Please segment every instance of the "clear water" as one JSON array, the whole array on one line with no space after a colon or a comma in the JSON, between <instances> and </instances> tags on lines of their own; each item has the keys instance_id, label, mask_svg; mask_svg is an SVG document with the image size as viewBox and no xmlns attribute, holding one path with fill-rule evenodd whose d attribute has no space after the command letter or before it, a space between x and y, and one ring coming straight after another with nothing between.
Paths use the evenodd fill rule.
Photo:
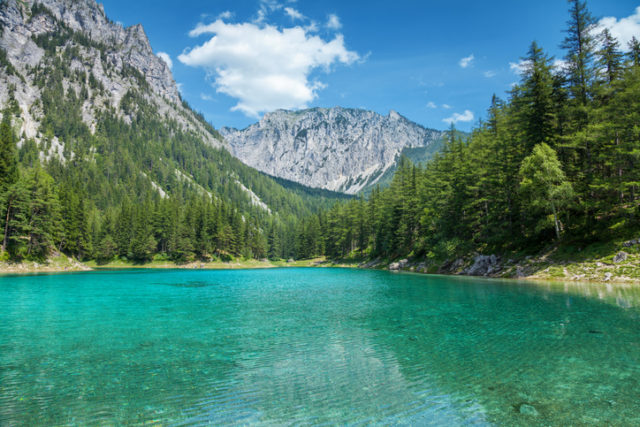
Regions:
<instances>
[{"instance_id":1,"label":"clear water","mask_svg":"<svg viewBox=\"0 0 640 427\"><path fill-rule=\"evenodd\" d=\"M155 423L165 425L279 424L540 425L640 425L640 327L637 291L596 286L579 288L338 269L281 269L244 271L127 271L0 278L0 425L110 425Z\"/></svg>"}]
</instances>

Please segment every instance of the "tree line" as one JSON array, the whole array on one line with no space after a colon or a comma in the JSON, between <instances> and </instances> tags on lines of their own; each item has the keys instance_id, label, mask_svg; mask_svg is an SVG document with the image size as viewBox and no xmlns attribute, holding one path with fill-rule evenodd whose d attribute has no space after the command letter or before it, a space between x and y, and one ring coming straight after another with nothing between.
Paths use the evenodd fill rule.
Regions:
<instances>
[{"instance_id":1,"label":"tree line","mask_svg":"<svg viewBox=\"0 0 640 427\"><path fill-rule=\"evenodd\" d=\"M390 186L347 201L321 193L315 195L295 186L283 186L245 166L223 149L208 147L195 135L181 131L176 121L158 115L141 90L128 92L119 106L129 122L111 108L98 115L95 132L89 132L79 112L84 99L98 99L103 90L85 74L65 71L54 49L49 52L49 62L29 71L42 90L42 143L24 139L18 151L11 121L21 112L14 101L6 107L0 127L0 205L3 259L44 259L56 252L105 262L116 258L143 261L159 258L182 262L236 257L281 259L325 256L329 257L392 258L411 256L442 260L473 252L537 251L546 245L562 242L580 246L629 234L640 228L640 164L640 42L633 37L625 52L608 30L596 35L596 22L583 1L571 0L569 26L563 43L564 61L555 61L534 41L522 61L521 79L504 100L493 96L486 119L464 138L452 125L442 151L425 165L416 165L402 158ZM270 207L271 213L255 205L236 182L249 186ZM49 155L56 138L66 141L63 157ZM66 55L83 54L69 44L62 52ZM81 88L77 91L61 83L70 79ZM153 183L167 191L161 195ZM66 43L78 43L76 36Z\"/></svg>"},{"instance_id":2,"label":"tree line","mask_svg":"<svg viewBox=\"0 0 640 427\"><path fill-rule=\"evenodd\" d=\"M562 47L565 51L564 61L555 61L534 41L521 62L521 79L504 100L494 96L486 119L466 138L459 137L452 126L443 150L424 166L417 166L403 159L389 188L375 190L367 200L361 199L339 204L307 221L308 229L313 235L304 255L323 253L332 258L354 257L387 258L418 256L441 261L473 252L500 253L511 251L535 251L560 241L577 247L597 241L605 241L637 231L640 221L639 189L640 179L640 42L633 37L624 54L619 43L608 30L596 33L596 22L583 1L570 0L569 21Z\"/></svg>"}]
</instances>

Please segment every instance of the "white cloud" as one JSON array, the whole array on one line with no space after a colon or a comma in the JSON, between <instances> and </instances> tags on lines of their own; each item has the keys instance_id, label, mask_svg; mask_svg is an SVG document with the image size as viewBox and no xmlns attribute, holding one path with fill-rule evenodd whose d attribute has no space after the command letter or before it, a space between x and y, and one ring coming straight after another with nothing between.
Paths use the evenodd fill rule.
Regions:
<instances>
[{"instance_id":1,"label":"white cloud","mask_svg":"<svg viewBox=\"0 0 640 427\"><path fill-rule=\"evenodd\" d=\"M529 65L529 62L524 60L520 60L520 61L516 63L512 62L509 63L510 69L512 72L519 75L524 73Z\"/></svg>"},{"instance_id":2,"label":"white cloud","mask_svg":"<svg viewBox=\"0 0 640 427\"><path fill-rule=\"evenodd\" d=\"M465 110L465 112L461 114L458 113L454 113L451 117L444 119L443 118L443 122L450 124L455 124L459 122L469 122L473 120L474 118L474 114L469 110Z\"/></svg>"},{"instance_id":3,"label":"white cloud","mask_svg":"<svg viewBox=\"0 0 640 427\"><path fill-rule=\"evenodd\" d=\"M437 107L437 105L433 102L431 101L427 103L426 107L432 109L436 109Z\"/></svg>"},{"instance_id":4,"label":"white cloud","mask_svg":"<svg viewBox=\"0 0 640 427\"><path fill-rule=\"evenodd\" d=\"M308 25L304 27L304 30L308 32L316 32L319 30L318 25L315 21L311 21Z\"/></svg>"},{"instance_id":5,"label":"white cloud","mask_svg":"<svg viewBox=\"0 0 640 427\"><path fill-rule=\"evenodd\" d=\"M447 104L444 104L443 103L442 108L446 109L450 109L452 108L451 106Z\"/></svg>"},{"instance_id":6,"label":"white cloud","mask_svg":"<svg viewBox=\"0 0 640 427\"><path fill-rule=\"evenodd\" d=\"M211 95L203 93L201 93L200 96L201 99L205 101L213 101L214 99Z\"/></svg>"},{"instance_id":7,"label":"white cloud","mask_svg":"<svg viewBox=\"0 0 640 427\"><path fill-rule=\"evenodd\" d=\"M305 16L297 10L290 7L285 7L287 8L284 8L285 13L294 21L297 20L304 20Z\"/></svg>"},{"instance_id":8,"label":"white cloud","mask_svg":"<svg viewBox=\"0 0 640 427\"><path fill-rule=\"evenodd\" d=\"M496 72L489 70L490 71L486 71L483 73L484 77L488 78L492 78L496 76Z\"/></svg>"},{"instance_id":9,"label":"white cloud","mask_svg":"<svg viewBox=\"0 0 640 427\"><path fill-rule=\"evenodd\" d=\"M233 12L229 11L225 11L221 13L220 13L217 18L219 19L226 20L233 18L234 14Z\"/></svg>"},{"instance_id":10,"label":"white cloud","mask_svg":"<svg viewBox=\"0 0 640 427\"><path fill-rule=\"evenodd\" d=\"M302 108L315 99L318 91L326 86L318 81L310 81L310 73L315 69L321 68L328 72L335 63L352 64L360 59L357 53L346 49L342 35L337 35L332 41L326 41L318 36L310 34L301 27L279 29L270 25L258 25L250 23L230 24L218 20L208 25L200 24L189 33L193 37L204 34L213 34L210 40L180 55L179 60L188 66L201 67L207 70L217 90L238 100L233 110L241 111L249 116L256 117L261 113L281 108L289 109Z\"/></svg>"},{"instance_id":11,"label":"white cloud","mask_svg":"<svg viewBox=\"0 0 640 427\"><path fill-rule=\"evenodd\" d=\"M254 21L254 23L260 23L264 22L268 15L274 11L282 9L283 5L276 0L260 0L260 7L257 14L257 18Z\"/></svg>"},{"instance_id":12,"label":"white cloud","mask_svg":"<svg viewBox=\"0 0 640 427\"><path fill-rule=\"evenodd\" d=\"M565 70L568 66L570 64L566 61L561 59L554 59L553 64L552 64L555 69L559 71Z\"/></svg>"},{"instance_id":13,"label":"white cloud","mask_svg":"<svg viewBox=\"0 0 640 427\"><path fill-rule=\"evenodd\" d=\"M614 17L605 17L599 20L597 27L598 32L603 30L605 28L609 29L611 33L620 43L623 50L628 50L628 44L632 37L640 38L640 5L635 10L634 14L630 15L630 16L618 19Z\"/></svg>"},{"instance_id":14,"label":"white cloud","mask_svg":"<svg viewBox=\"0 0 640 427\"><path fill-rule=\"evenodd\" d=\"M334 14L330 14L329 16L326 24L327 28L334 30L338 30L342 28L342 25L340 20L338 16Z\"/></svg>"},{"instance_id":15,"label":"white cloud","mask_svg":"<svg viewBox=\"0 0 640 427\"><path fill-rule=\"evenodd\" d=\"M168 54L164 52L158 52L156 55L165 62L169 69L172 69L173 65L173 62L169 54Z\"/></svg>"},{"instance_id":16,"label":"white cloud","mask_svg":"<svg viewBox=\"0 0 640 427\"><path fill-rule=\"evenodd\" d=\"M460 59L459 63L460 67L465 68L469 67L473 62L475 58L475 57L472 53L470 56Z\"/></svg>"}]
</instances>

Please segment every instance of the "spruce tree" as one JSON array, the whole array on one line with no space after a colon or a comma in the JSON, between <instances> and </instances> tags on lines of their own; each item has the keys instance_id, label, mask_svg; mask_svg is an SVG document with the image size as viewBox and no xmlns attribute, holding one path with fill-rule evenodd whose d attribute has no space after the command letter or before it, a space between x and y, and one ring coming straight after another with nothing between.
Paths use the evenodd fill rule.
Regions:
<instances>
[{"instance_id":1,"label":"spruce tree","mask_svg":"<svg viewBox=\"0 0 640 427\"><path fill-rule=\"evenodd\" d=\"M598 56L597 63L598 67L604 70L604 80L610 84L620 76L623 66L623 54L620 50L618 41L613 37L608 29L604 29L602 33L602 48L597 52Z\"/></svg>"}]
</instances>

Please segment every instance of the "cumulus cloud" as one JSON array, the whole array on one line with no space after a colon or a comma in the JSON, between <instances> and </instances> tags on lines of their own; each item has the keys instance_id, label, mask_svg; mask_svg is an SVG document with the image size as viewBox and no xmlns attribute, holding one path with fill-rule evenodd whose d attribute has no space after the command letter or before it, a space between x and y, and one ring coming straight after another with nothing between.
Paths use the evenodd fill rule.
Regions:
<instances>
[{"instance_id":1,"label":"cumulus cloud","mask_svg":"<svg viewBox=\"0 0 640 427\"><path fill-rule=\"evenodd\" d=\"M443 118L443 122L450 124L455 124L459 122L469 122L473 120L474 118L474 114L469 110L465 110L465 112L461 114L459 113L454 113L451 117L444 119Z\"/></svg>"},{"instance_id":2,"label":"cumulus cloud","mask_svg":"<svg viewBox=\"0 0 640 427\"><path fill-rule=\"evenodd\" d=\"M514 73L520 75L524 74L529 68L530 70L531 65L530 61L525 60L521 60L517 62L509 62L510 70ZM568 62L562 59L554 59L552 63L552 67L554 68L556 72L561 72L565 70L568 66Z\"/></svg>"},{"instance_id":3,"label":"cumulus cloud","mask_svg":"<svg viewBox=\"0 0 640 427\"><path fill-rule=\"evenodd\" d=\"M496 73L494 71L488 70L490 71L486 71L483 73L484 77L488 78L492 78L496 76Z\"/></svg>"},{"instance_id":4,"label":"cumulus cloud","mask_svg":"<svg viewBox=\"0 0 640 427\"><path fill-rule=\"evenodd\" d=\"M172 69L173 65L173 62L169 54L168 54L164 52L158 52L156 55L165 62L169 69Z\"/></svg>"},{"instance_id":5,"label":"cumulus cloud","mask_svg":"<svg viewBox=\"0 0 640 427\"><path fill-rule=\"evenodd\" d=\"M460 67L465 68L469 67L473 62L475 58L476 57L472 54L467 57L460 59L459 63Z\"/></svg>"},{"instance_id":6,"label":"cumulus cloud","mask_svg":"<svg viewBox=\"0 0 640 427\"><path fill-rule=\"evenodd\" d=\"M233 18L234 14L233 12L229 11L224 11L218 15L218 19L227 20Z\"/></svg>"},{"instance_id":7,"label":"cumulus cloud","mask_svg":"<svg viewBox=\"0 0 640 427\"><path fill-rule=\"evenodd\" d=\"M180 55L178 59L187 66L205 68L212 79L216 90L239 100L232 110L240 111L249 116L256 117L261 113L281 108L289 109L302 108L317 97L317 91L325 87L324 83L309 80L311 72L316 69L322 69L328 72L333 64L352 64L361 58L356 52L347 50L342 35L336 35L333 40L326 41L300 27L280 29L270 25L259 25L252 23L231 24L218 20L208 25L200 24L189 33L193 37L205 34L213 35L208 41Z\"/></svg>"},{"instance_id":8,"label":"cumulus cloud","mask_svg":"<svg viewBox=\"0 0 640 427\"><path fill-rule=\"evenodd\" d=\"M446 109L450 109L452 108L451 106L447 104L444 104L443 103L442 108Z\"/></svg>"},{"instance_id":9,"label":"cumulus cloud","mask_svg":"<svg viewBox=\"0 0 640 427\"><path fill-rule=\"evenodd\" d=\"M601 31L607 27L613 36L621 43L621 49L628 50L628 44L632 37L640 38L640 6L638 6L632 15L619 19L612 17L603 17L598 23L597 30Z\"/></svg>"},{"instance_id":10,"label":"cumulus cloud","mask_svg":"<svg viewBox=\"0 0 640 427\"><path fill-rule=\"evenodd\" d=\"M211 95L203 93L201 93L200 96L201 99L205 101L213 101L214 99Z\"/></svg>"},{"instance_id":11,"label":"cumulus cloud","mask_svg":"<svg viewBox=\"0 0 640 427\"><path fill-rule=\"evenodd\" d=\"M524 60L520 60L519 62L509 62L510 70L516 74L522 74L526 71L529 66L529 62Z\"/></svg>"},{"instance_id":12,"label":"cumulus cloud","mask_svg":"<svg viewBox=\"0 0 640 427\"><path fill-rule=\"evenodd\" d=\"M436 109L437 107L437 105L433 102L431 101L427 103L426 107L432 109Z\"/></svg>"},{"instance_id":13,"label":"cumulus cloud","mask_svg":"<svg viewBox=\"0 0 640 427\"><path fill-rule=\"evenodd\" d=\"M328 18L326 26L330 29L334 30L338 30L342 28L342 25L340 20L338 16L334 14L330 14Z\"/></svg>"},{"instance_id":14,"label":"cumulus cloud","mask_svg":"<svg viewBox=\"0 0 640 427\"><path fill-rule=\"evenodd\" d=\"M297 10L290 7L285 7L287 8L284 8L285 13L293 20L304 20L305 16Z\"/></svg>"}]
</instances>

